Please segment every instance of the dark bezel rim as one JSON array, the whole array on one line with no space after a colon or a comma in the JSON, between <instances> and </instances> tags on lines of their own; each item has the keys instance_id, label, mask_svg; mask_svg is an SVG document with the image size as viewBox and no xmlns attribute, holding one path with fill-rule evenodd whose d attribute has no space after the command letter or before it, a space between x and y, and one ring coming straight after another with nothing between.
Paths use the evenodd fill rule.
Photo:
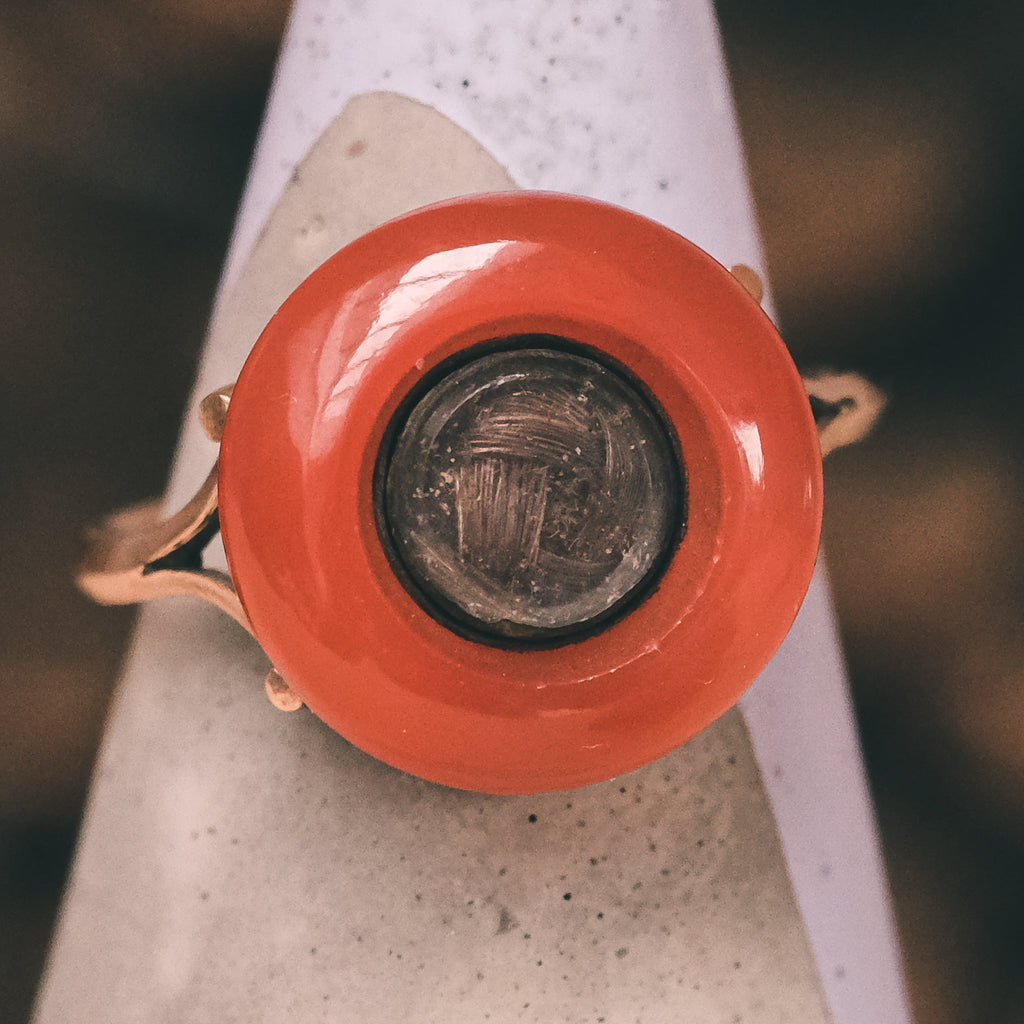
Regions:
<instances>
[{"instance_id":1,"label":"dark bezel rim","mask_svg":"<svg viewBox=\"0 0 1024 1024\"><path fill-rule=\"evenodd\" d=\"M386 426L374 465L372 492L376 530L389 564L406 591L427 614L458 637L494 648L522 652L550 650L581 642L600 634L636 610L655 593L684 538L687 526L689 499L686 469L676 429L649 386L630 368L605 351L561 335L533 332L488 339L474 344L445 359L426 372L404 396ZM473 361L492 354L540 347L588 358L619 376L641 399L664 432L671 452L674 479L668 492L676 497L669 514L672 521L670 539L641 580L605 611L583 622L555 629L523 628L522 632L489 630L452 602L425 589L406 566L396 545L387 511L386 493L388 472L398 438L414 408L430 390L450 374Z\"/></svg>"}]
</instances>

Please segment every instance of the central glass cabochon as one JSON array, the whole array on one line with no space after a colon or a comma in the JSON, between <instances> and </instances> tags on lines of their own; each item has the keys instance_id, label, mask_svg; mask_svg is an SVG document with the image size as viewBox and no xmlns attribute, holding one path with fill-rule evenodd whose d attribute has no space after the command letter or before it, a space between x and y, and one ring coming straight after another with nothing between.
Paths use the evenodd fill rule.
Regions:
<instances>
[{"instance_id":1,"label":"central glass cabochon","mask_svg":"<svg viewBox=\"0 0 1024 1024\"><path fill-rule=\"evenodd\" d=\"M397 573L418 602L440 622L469 638L499 646L550 647L590 636L628 612L653 589L681 538L685 517L685 481L674 435L656 401L629 372L591 350L554 336L534 335L472 349L460 363L428 378L398 412L378 462L376 485L378 528Z\"/></svg>"}]
</instances>

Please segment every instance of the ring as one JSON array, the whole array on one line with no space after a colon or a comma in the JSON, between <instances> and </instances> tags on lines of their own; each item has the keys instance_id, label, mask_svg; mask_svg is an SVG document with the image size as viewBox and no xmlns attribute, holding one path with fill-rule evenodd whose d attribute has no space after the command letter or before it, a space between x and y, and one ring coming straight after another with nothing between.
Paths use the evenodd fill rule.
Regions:
<instances>
[{"instance_id":1,"label":"ring","mask_svg":"<svg viewBox=\"0 0 1024 1024\"><path fill-rule=\"evenodd\" d=\"M168 521L152 505L115 516L97 533L78 582L93 598L114 604L185 591L211 600L251 631L273 663L267 693L284 710L306 705L347 740L395 767L450 786L499 794L580 787L636 768L679 746L732 706L772 656L793 623L814 569L822 521L822 452L864 432L879 410L878 394L857 377L803 381L756 295L754 272L726 269L683 237L635 213L599 202L548 193L510 192L467 197L420 209L372 230L330 258L293 292L261 334L235 385L206 398L201 411L208 434L221 442L219 461L192 503ZM202 549L220 529L231 573L203 568Z\"/></svg>"}]
</instances>

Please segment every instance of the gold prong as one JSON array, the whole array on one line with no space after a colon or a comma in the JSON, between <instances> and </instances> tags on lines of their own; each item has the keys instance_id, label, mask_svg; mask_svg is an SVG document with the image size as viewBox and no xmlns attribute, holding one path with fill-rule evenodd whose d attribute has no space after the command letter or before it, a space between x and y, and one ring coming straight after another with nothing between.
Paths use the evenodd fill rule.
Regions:
<instances>
[{"instance_id":1,"label":"gold prong","mask_svg":"<svg viewBox=\"0 0 1024 1024\"><path fill-rule=\"evenodd\" d=\"M730 268L730 272L754 300L760 304L764 294L764 288L762 280L755 270L744 264L737 264Z\"/></svg>"},{"instance_id":2,"label":"gold prong","mask_svg":"<svg viewBox=\"0 0 1024 1024\"><path fill-rule=\"evenodd\" d=\"M278 710L289 712L300 709L304 703L297 693L291 689L283 678L275 669L271 669L268 673L265 680L265 688L270 701Z\"/></svg>"},{"instance_id":3,"label":"gold prong","mask_svg":"<svg viewBox=\"0 0 1024 1024\"><path fill-rule=\"evenodd\" d=\"M207 436L216 443L221 442L229 404L234 385L228 385L217 390L206 396L200 404L200 419Z\"/></svg>"}]
</instances>

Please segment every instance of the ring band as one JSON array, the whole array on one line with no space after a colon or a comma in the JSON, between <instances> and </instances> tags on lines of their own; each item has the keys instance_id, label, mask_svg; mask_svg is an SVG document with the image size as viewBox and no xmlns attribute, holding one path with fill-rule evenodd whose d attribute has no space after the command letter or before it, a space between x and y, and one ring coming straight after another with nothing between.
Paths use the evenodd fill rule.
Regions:
<instances>
[{"instance_id":1,"label":"ring band","mask_svg":"<svg viewBox=\"0 0 1024 1024\"><path fill-rule=\"evenodd\" d=\"M633 213L593 201L541 193L503 193L456 200L414 212L376 229L339 252L298 287L264 331L235 386L213 393L201 405L203 424L222 456L191 503L165 522L156 503L118 514L96 533L78 583L102 603L124 603L187 592L215 603L258 638L274 665L266 690L277 707L290 710L306 704L337 731L379 758L421 776L464 788L506 793L568 788L620 774L678 746L731 706L771 656L799 608L814 565L821 514L820 456L866 433L881 407L879 393L852 374L802 380L758 302L759 280L747 267L728 271L683 238ZM688 496L685 527L665 527L681 514L658 506L666 489L678 507L684 484L647 488L671 478L676 443ZM231 574L203 567L202 548L222 528ZM501 612L477 613L463 592L505 597ZM573 591L568 578L613 585L605 612L584 581ZM518 401L526 409L516 447L507 444ZM663 454L624 462L622 453L650 444ZM628 563L650 549L652 570ZM490 403L466 414L470 392ZM622 489L636 496L632 508L613 500ZM617 448L613 429L635 431Z\"/></svg>"}]
</instances>

